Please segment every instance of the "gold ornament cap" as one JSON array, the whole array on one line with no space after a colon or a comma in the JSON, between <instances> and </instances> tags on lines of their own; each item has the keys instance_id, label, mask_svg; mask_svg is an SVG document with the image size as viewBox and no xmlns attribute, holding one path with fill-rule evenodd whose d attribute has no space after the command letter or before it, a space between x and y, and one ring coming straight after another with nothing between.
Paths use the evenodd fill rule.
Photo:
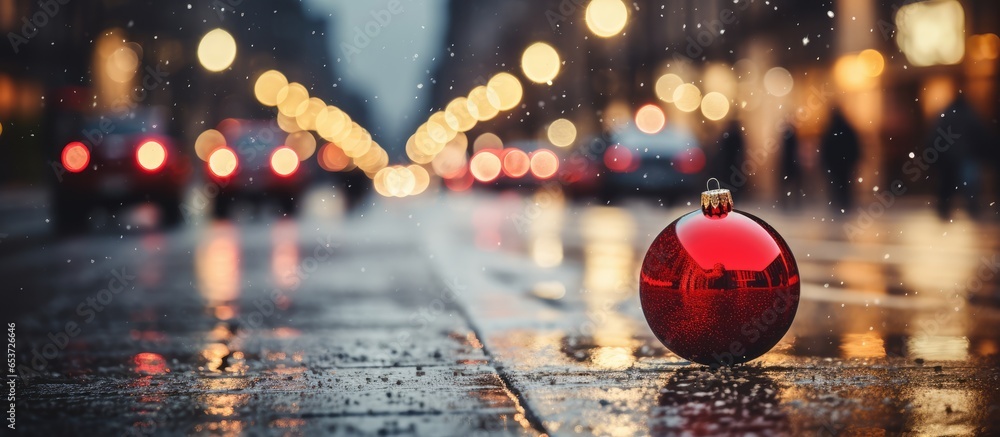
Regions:
<instances>
[{"instance_id":1,"label":"gold ornament cap","mask_svg":"<svg viewBox=\"0 0 1000 437\"><path fill-rule=\"evenodd\" d=\"M720 182L715 178L710 178L706 183L707 190L701 194L701 209L704 215L710 217L724 217L733 210L733 200L731 192L727 189L721 188ZM712 181L716 182L717 188L713 189L709 186Z\"/></svg>"}]
</instances>

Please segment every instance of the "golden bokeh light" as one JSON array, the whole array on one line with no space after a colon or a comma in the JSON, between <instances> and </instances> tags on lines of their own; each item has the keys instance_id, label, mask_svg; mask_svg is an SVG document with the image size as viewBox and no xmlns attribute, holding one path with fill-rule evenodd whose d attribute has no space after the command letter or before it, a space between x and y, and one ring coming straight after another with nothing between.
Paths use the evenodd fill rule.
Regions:
<instances>
[{"instance_id":1,"label":"golden bokeh light","mask_svg":"<svg viewBox=\"0 0 1000 437\"><path fill-rule=\"evenodd\" d=\"M555 153L547 149L540 149L533 152L530 156L530 170L533 175L540 179L548 179L555 175L559 167L559 159Z\"/></svg>"},{"instance_id":2,"label":"golden bokeh light","mask_svg":"<svg viewBox=\"0 0 1000 437\"><path fill-rule=\"evenodd\" d=\"M901 6L895 14L896 33L894 38L909 62L915 66L927 66L941 64L956 64L962 60L965 50L965 24L966 20L962 4L955 0L915 2Z\"/></svg>"},{"instance_id":3,"label":"golden bokeh light","mask_svg":"<svg viewBox=\"0 0 1000 437\"><path fill-rule=\"evenodd\" d=\"M307 108L305 104L309 99L309 94L307 89L301 84L294 82L282 88L277 95L277 105L280 112L289 117L296 117L304 113Z\"/></svg>"},{"instance_id":4,"label":"golden bokeh light","mask_svg":"<svg viewBox=\"0 0 1000 437\"><path fill-rule=\"evenodd\" d=\"M871 69L856 54L847 54L840 57L834 64L833 71L834 81L840 89L847 91L857 91L871 88L876 83L870 75Z\"/></svg>"},{"instance_id":5,"label":"golden bokeh light","mask_svg":"<svg viewBox=\"0 0 1000 437\"><path fill-rule=\"evenodd\" d=\"M463 133L459 133L456 137L447 143L442 151L434 157L431 163L435 174L444 178L451 178L459 176L464 172L464 168L467 162L467 157L466 152L468 148L468 141L467 136Z\"/></svg>"},{"instance_id":6,"label":"golden bokeh light","mask_svg":"<svg viewBox=\"0 0 1000 437\"><path fill-rule=\"evenodd\" d=\"M620 0L592 0L585 10L585 19L588 29L598 37L607 38L619 34L624 28L628 19L628 11L626 5Z\"/></svg>"},{"instance_id":7,"label":"golden bokeh light","mask_svg":"<svg viewBox=\"0 0 1000 437\"><path fill-rule=\"evenodd\" d=\"M547 129L547 137L550 143L558 147L569 147L576 141L577 131L575 124L571 121L563 117L552 122Z\"/></svg>"},{"instance_id":8,"label":"golden bokeh light","mask_svg":"<svg viewBox=\"0 0 1000 437\"><path fill-rule=\"evenodd\" d=\"M975 61L985 61L994 60L1000 57L1000 36L991 33L974 35L969 38L969 46L968 50L971 59Z\"/></svg>"},{"instance_id":9,"label":"golden bokeh light","mask_svg":"<svg viewBox=\"0 0 1000 437\"><path fill-rule=\"evenodd\" d=\"M236 155L231 149L223 147L215 150L209 157L208 162L209 167L212 173L220 177L226 177L232 175L236 170L238 161Z\"/></svg>"},{"instance_id":10,"label":"golden bokeh light","mask_svg":"<svg viewBox=\"0 0 1000 437\"><path fill-rule=\"evenodd\" d=\"M425 164L430 163L437 157L422 152L417 146L417 134L414 134L409 137L405 146L405 151L409 159L415 163L420 164Z\"/></svg>"},{"instance_id":11,"label":"golden bokeh light","mask_svg":"<svg viewBox=\"0 0 1000 437\"><path fill-rule=\"evenodd\" d=\"M717 92L708 92L703 98L701 104L701 109L702 113L707 119L715 121L723 119L728 114L730 107L729 99L721 93Z\"/></svg>"},{"instance_id":12,"label":"golden bokeh light","mask_svg":"<svg viewBox=\"0 0 1000 437\"><path fill-rule=\"evenodd\" d=\"M493 118L499 113L499 109L491 104L489 95L492 93L486 86L478 86L471 91L467 99L467 109L469 114L475 119L479 121L487 121Z\"/></svg>"},{"instance_id":13,"label":"golden bokeh light","mask_svg":"<svg viewBox=\"0 0 1000 437\"><path fill-rule=\"evenodd\" d=\"M683 80L680 76L672 73L662 75L658 78L655 84L655 92L658 98L664 102L671 103L674 101L674 90L685 82Z\"/></svg>"},{"instance_id":14,"label":"golden bokeh light","mask_svg":"<svg viewBox=\"0 0 1000 437\"><path fill-rule=\"evenodd\" d=\"M305 110L295 118L296 123L301 130L317 130L316 121L318 115L321 111L325 110L327 106L321 99L314 97L299 105L305 105Z\"/></svg>"},{"instance_id":15,"label":"golden bokeh light","mask_svg":"<svg viewBox=\"0 0 1000 437\"><path fill-rule=\"evenodd\" d=\"M318 162L321 168L327 171L334 172L341 171L347 168L350 164L351 160L339 147L332 143L327 143L321 147L318 156Z\"/></svg>"},{"instance_id":16,"label":"golden bokeh light","mask_svg":"<svg viewBox=\"0 0 1000 437\"><path fill-rule=\"evenodd\" d=\"M643 132L649 134L654 134L660 132L663 128L666 121L664 112L659 106L652 104L647 104L640 108L635 115L635 122L638 129Z\"/></svg>"},{"instance_id":17,"label":"golden bokeh light","mask_svg":"<svg viewBox=\"0 0 1000 437\"><path fill-rule=\"evenodd\" d=\"M491 105L501 111L505 111L515 108L520 102L523 95L523 88L519 80L514 76L506 72L502 72L492 77L487 84L487 98Z\"/></svg>"},{"instance_id":18,"label":"golden bokeh light","mask_svg":"<svg viewBox=\"0 0 1000 437\"><path fill-rule=\"evenodd\" d=\"M106 64L106 70L109 77L116 82L123 83L127 82L133 78L139 65L139 55L128 45L122 45L113 51L107 59Z\"/></svg>"},{"instance_id":19,"label":"golden bokeh light","mask_svg":"<svg viewBox=\"0 0 1000 437\"><path fill-rule=\"evenodd\" d=\"M195 151L197 156L203 161L207 161L209 156L217 149L226 146L226 140L222 133L214 129L210 129L200 133L195 142Z\"/></svg>"},{"instance_id":20,"label":"golden bokeh light","mask_svg":"<svg viewBox=\"0 0 1000 437\"><path fill-rule=\"evenodd\" d=\"M780 67L773 67L766 72L764 76L763 83L765 88L769 94L780 97L789 94L793 88L794 82L791 74L787 69Z\"/></svg>"},{"instance_id":21,"label":"golden bokeh light","mask_svg":"<svg viewBox=\"0 0 1000 437\"><path fill-rule=\"evenodd\" d=\"M685 83L676 87L673 94L673 102L678 109L685 112L692 112L697 109L701 102L701 92L695 84Z\"/></svg>"},{"instance_id":22,"label":"golden bokeh light","mask_svg":"<svg viewBox=\"0 0 1000 437\"><path fill-rule=\"evenodd\" d=\"M446 106L445 113L445 119L449 127L459 132L466 132L474 127L477 121L472 115L469 110L468 98L464 97L460 97L453 100Z\"/></svg>"},{"instance_id":23,"label":"golden bokeh light","mask_svg":"<svg viewBox=\"0 0 1000 437\"><path fill-rule=\"evenodd\" d=\"M495 134L487 132L478 136L473 143L473 153L477 153L483 150L490 149L494 149L499 150L503 149L503 142L500 137Z\"/></svg>"},{"instance_id":24,"label":"golden bokeh light","mask_svg":"<svg viewBox=\"0 0 1000 437\"><path fill-rule=\"evenodd\" d=\"M866 75L873 78L881 75L884 69L885 63L883 56L877 50L871 49L866 49L858 54L857 59Z\"/></svg>"},{"instance_id":25,"label":"golden bokeh light","mask_svg":"<svg viewBox=\"0 0 1000 437\"><path fill-rule=\"evenodd\" d=\"M303 160L307 159L315 153L317 145L316 139L311 132L305 131L301 131L290 133L285 140L284 145L293 151L297 154L298 159Z\"/></svg>"},{"instance_id":26,"label":"golden bokeh light","mask_svg":"<svg viewBox=\"0 0 1000 437\"><path fill-rule=\"evenodd\" d=\"M284 114L279 111L276 116L276 122L279 128L283 131L289 133L298 132L302 130L299 126L297 122L295 117L291 117Z\"/></svg>"},{"instance_id":27,"label":"golden bokeh light","mask_svg":"<svg viewBox=\"0 0 1000 437\"><path fill-rule=\"evenodd\" d=\"M260 75L256 81L254 87L254 92L255 96L260 103L267 106L276 106L278 102L278 94L288 83L287 78L281 73L275 70L268 70Z\"/></svg>"},{"instance_id":28,"label":"golden bokeh light","mask_svg":"<svg viewBox=\"0 0 1000 437\"><path fill-rule=\"evenodd\" d=\"M426 191L430 183L430 176L426 169L419 165L414 164L404 167L413 175L414 185L406 195L418 195Z\"/></svg>"},{"instance_id":29,"label":"golden bokeh light","mask_svg":"<svg viewBox=\"0 0 1000 437\"><path fill-rule=\"evenodd\" d=\"M224 70L230 66L235 59L237 51L236 43L231 34L224 30L217 28L207 33L201 40L197 50L197 54L199 61L204 68L212 72L218 72Z\"/></svg>"},{"instance_id":30,"label":"golden bokeh light","mask_svg":"<svg viewBox=\"0 0 1000 437\"><path fill-rule=\"evenodd\" d=\"M281 176L286 176L290 175L296 171L299 165L299 156L290 147L278 147L272 154L270 160L270 164L274 172Z\"/></svg>"},{"instance_id":31,"label":"golden bokeh light","mask_svg":"<svg viewBox=\"0 0 1000 437\"><path fill-rule=\"evenodd\" d=\"M341 146L347 156L354 158L360 157L367 153L372 146L373 142L371 134L365 129L356 123L353 122L351 132L345 140L337 144Z\"/></svg>"},{"instance_id":32,"label":"golden bokeh light","mask_svg":"<svg viewBox=\"0 0 1000 437\"><path fill-rule=\"evenodd\" d=\"M556 50L551 46L543 42L536 42L528 47L522 54L521 63L521 67L523 72L528 79L537 83L550 83L558 75L560 68L560 58Z\"/></svg>"},{"instance_id":33,"label":"golden bokeh light","mask_svg":"<svg viewBox=\"0 0 1000 437\"><path fill-rule=\"evenodd\" d=\"M501 171L502 165L500 160L493 150L484 150L476 153L472 158L470 162L470 171L474 178L482 182L490 182L498 177Z\"/></svg>"},{"instance_id":34,"label":"golden bokeh light","mask_svg":"<svg viewBox=\"0 0 1000 437\"><path fill-rule=\"evenodd\" d=\"M328 141L333 141L343 130L349 126L351 122L350 118L345 112L334 106L328 106L317 113L315 121L317 134Z\"/></svg>"},{"instance_id":35,"label":"golden bokeh light","mask_svg":"<svg viewBox=\"0 0 1000 437\"><path fill-rule=\"evenodd\" d=\"M428 134L433 141L443 144L448 142L456 136L458 132L450 127L446 120L445 113L442 111L438 111L431 115L426 123L426 127Z\"/></svg>"}]
</instances>

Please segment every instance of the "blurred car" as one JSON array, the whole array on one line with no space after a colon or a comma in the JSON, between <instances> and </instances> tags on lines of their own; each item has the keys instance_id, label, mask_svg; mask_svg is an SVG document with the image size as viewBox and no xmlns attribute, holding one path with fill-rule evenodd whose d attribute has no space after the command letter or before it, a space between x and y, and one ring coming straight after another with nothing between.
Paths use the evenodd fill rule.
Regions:
<instances>
[{"instance_id":1,"label":"blurred car","mask_svg":"<svg viewBox=\"0 0 1000 437\"><path fill-rule=\"evenodd\" d=\"M601 189L603 198L611 200L621 196L634 194L654 196L668 203L673 203L681 196L700 191L697 175L704 169L706 161L705 155L694 136L689 132L673 126L668 126L656 133L645 133L633 126L629 125L611 134L611 145L604 151L602 163L605 170Z\"/></svg>"},{"instance_id":2,"label":"blurred car","mask_svg":"<svg viewBox=\"0 0 1000 437\"><path fill-rule=\"evenodd\" d=\"M274 121L268 120L228 119L221 122L218 130L224 135L226 144L213 149L208 155L206 166L208 176L220 188L215 200L213 213L216 218L223 218L230 215L233 204L241 200L260 204L270 201L276 202L284 213L292 215L297 212L299 202L314 171L306 160L314 151L307 153L284 145L287 134L280 129Z\"/></svg>"},{"instance_id":3,"label":"blurred car","mask_svg":"<svg viewBox=\"0 0 1000 437\"><path fill-rule=\"evenodd\" d=\"M59 163L53 193L56 227L62 231L81 230L86 227L90 211L97 206L114 210L134 203L149 202L159 205L161 212L161 224L172 227L182 222L181 199L190 174L190 163L187 156L181 153L174 138L167 133L169 117L164 108L143 108L132 111L125 117L106 116L84 119L79 122L80 129L61 136L67 140L57 150L57 157L54 161Z\"/></svg>"}]
</instances>

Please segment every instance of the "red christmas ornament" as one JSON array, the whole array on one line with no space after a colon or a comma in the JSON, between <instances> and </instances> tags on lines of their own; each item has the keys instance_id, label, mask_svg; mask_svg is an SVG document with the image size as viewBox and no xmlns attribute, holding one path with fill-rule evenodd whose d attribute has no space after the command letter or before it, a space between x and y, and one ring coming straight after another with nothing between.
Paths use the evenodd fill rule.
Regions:
<instances>
[{"instance_id":1,"label":"red christmas ornament","mask_svg":"<svg viewBox=\"0 0 1000 437\"><path fill-rule=\"evenodd\" d=\"M720 188L702 192L701 210L684 215L665 228L652 243L643 262L640 281L640 300L645 317L654 334L671 351L688 360L705 365L728 365L746 362L763 355L780 340L792 323L798 304L800 289L800 280L795 260L787 244L771 226L753 215L734 210L731 193Z\"/></svg>"}]
</instances>

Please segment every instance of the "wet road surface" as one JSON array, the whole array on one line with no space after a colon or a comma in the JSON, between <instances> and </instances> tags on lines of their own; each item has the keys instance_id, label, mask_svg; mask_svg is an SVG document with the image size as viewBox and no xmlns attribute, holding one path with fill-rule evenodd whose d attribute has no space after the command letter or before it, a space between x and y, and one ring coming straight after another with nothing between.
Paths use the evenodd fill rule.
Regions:
<instances>
[{"instance_id":1,"label":"wet road surface","mask_svg":"<svg viewBox=\"0 0 1000 437\"><path fill-rule=\"evenodd\" d=\"M771 352L745 366L718 370L689 364L665 349L646 328L636 294L638 271L646 246L666 224L694 207L663 208L631 200L615 207L569 203L558 190L544 190L533 196L475 193L420 199L380 199L348 214L336 209L332 193L314 193L302 219L245 214L230 222L205 221L174 231L148 230L141 217L112 218L97 232L62 240L49 234L38 194L5 195L0 265L10 303L3 309L4 321L16 321L18 363L28 382L18 386L18 429L41 434L94 430L95 434L394 434L449 435L507 434L670 435L721 433L752 434L975 434L1000 432L1000 311L997 306L1000 227L962 218L943 223L919 205L900 204L847 238L844 223L861 223L852 214L834 215L821 208L794 214L755 205L736 205L768 221L784 235L795 253L803 279L802 298L793 328Z\"/></svg>"}]
</instances>

